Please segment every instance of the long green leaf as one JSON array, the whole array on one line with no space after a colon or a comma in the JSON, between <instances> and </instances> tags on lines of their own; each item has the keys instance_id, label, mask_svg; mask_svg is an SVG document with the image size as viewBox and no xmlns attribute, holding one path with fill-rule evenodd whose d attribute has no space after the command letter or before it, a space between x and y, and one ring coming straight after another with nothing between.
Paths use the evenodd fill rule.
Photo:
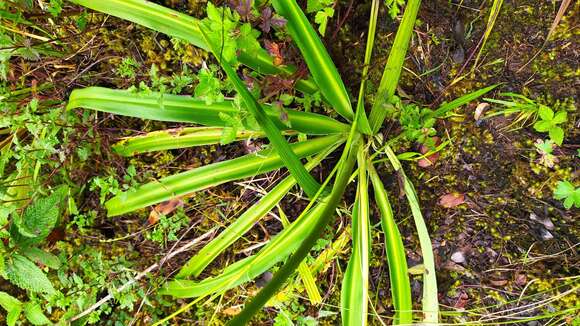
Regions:
<instances>
[{"instance_id":1,"label":"long green leaf","mask_svg":"<svg viewBox=\"0 0 580 326\"><path fill-rule=\"evenodd\" d=\"M72 91L66 109L79 108L87 108L121 115L161 121L195 123L215 127L221 127L226 126L226 122L220 117L220 113L235 116L240 111L231 100L207 105L205 101L186 96L173 95L157 93L140 94L124 90L117 90L99 87L91 87ZM309 134L320 134L343 133L348 132L349 127L331 118L317 114L292 110L288 110L288 120L294 130ZM279 114L272 107L264 105L264 109L277 125L280 128L289 129L286 125L279 120ZM252 126L246 126L249 130Z\"/></svg>"},{"instance_id":2,"label":"long green leaf","mask_svg":"<svg viewBox=\"0 0 580 326\"><path fill-rule=\"evenodd\" d=\"M464 95L448 103L441 104L438 109L433 112L432 117L441 117L450 111L456 108L466 104L476 99L494 89L499 85L492 85Z\"/></svg>"},{"instance_id":3,"label":"long green leaf","mask_svg":"<svg viewBox=\"0 0 580 326\"><path fill-rule=\"evenodd\" d=\"M439 312L438 295L435 264L432 245L426 224L422 215L419 203L414 187L405 174L399 161L390 146L386 146L385 151L393 167L403 180L404 191L410 206L419 238L423 259L423 263L425 270L423 274L423 298L422 302L423 308L424 322L429 325L438 324Z\"/></svg>"},{"instance_id":4,"label":"long green leaf","mask_svg":"<svg viewBox=\"0 0 580 326\"><path fill-rule=\"evenodd\" d=\"M416 18L421 2L420 0L408 0L401 23L399 27L384 70L377 94L371 110L370 119L369 117L371 127L374 133L379 130L386 116L387 111L385 107L392 99L395 93L408 48Z\"/></svg>"},{"instance_id":5,"label":"long green leaf","mask_svg":"<svg viewBox=\"0 0 580 326\"><path fill-rule=\"evenodd\" d=\"M242 157L222 162L215 163L171 176L143 185L132 191L124 192L114 197L105 203L109 216L114 216L126 213L171 199L177 196L182 196L197 191L228 182L268 172L283 166L284 162L275 150L267 149L254 154L250 154ZM338 135L332 135L290 145L298 157L310 156L342 141L342 137Z\"/></svg>"},{"instance_id":6,"label":"long green leaf","mask_svg":"<svg viewBox=\"0 0 580 326\"><path fill-rule=\"evenodd\" d=\"M324 206L320 214L321 218L317 222L313 229L308 234L297 250L290 256L286 262L273 277L271 281L252 299L247 303L242 311L227 324L230 325L246 325L250 320L285 283L286 281L298 267L320 237L324 230L331 220L348 184L356 159L356 154L361 143L361 135L355 132L357 123L355 120L348 140L338 165L338 173L330 195L323 199Z\"/></svg>"},{"instance_id":7,"label":"long green leaf","mask_svg":"<svg viewBox=\"0 0 580 326\"><path fill-rule=\"evenodd\" d=\"M322 303L322 298L319 292L310 268L309 268L307 263L303 260L298 267L298 273L306 290L308 296L311 304L316 305ZM291 224L287 217L281 208L278 206L279 215L283 225L286 228Z\"/></svg>"},{"instance_id":8,"label":"long green leaf","mask_svg":"<svg viewBox=\"0 0 580 326\"><path fill-rule=\"evenodd\" d=\"M225 128L207 127L192 127L190 128L181 128L151 132L144 135L135 136L126 138L115 144L113 148L117 154L124 156L130 156L141 153L157 151L192 147L206 145L217 144L221 142ZM241 130L236 132L235 139L239 140L265 137L262 132Z\"/></svg>"},{"instance_id":9,"label":"long green leaf","mask_svg":"<svg viewBox=\"0 0 580 326\"><path fill-rule=\"evenodd\" d=\"M411 289L408 274L408 270L405 251L400 233L394 218L393 212L388 197L387 193L380 178L373 165L369 163L368 167L369 175L374 189L375 201L381 213L381 223L385 238L385 246L389 271L391 290L395 310L394 325L409 325L413 323Z\"/></svg>"},{"instance_id":10,"label":"long green leaf","mask_svg":"<svg viewBox=\"0 0 580 326\"><path fill-rule=\"evenodd\" d=\"M361 145L357 157L359 172L357 194L357 198L354 205L352 215L352 249L350 259L342 282L341 299L341 305L342 325L349 326L362 326L367 325L368 308L369 268L370 239L369 228L369 205L367 171L367 160L364 149Z\"/></svg>"},{"instance_id":11,"label":"long green leaf","mask_svg":"<svg viewBox=\"0 0 580 326\"><path fill-rule=\"evenodd\" d=\"M88 8L130 21L170 36L184 40L199 48L209 50L209 46L201 34L200 27L200 20L171 9L161 6L149 1L139 0L70 0L73 2ZM292 66L278 66L273 63L273 59L265 50L261 49L255 53L248 53L242 52L239 57L240 62L257 71L264 74L274 74L289 75L295 72L296 68ZM296 84L296 88L301 91L307 93L312 93L316 92L317 88L316 84L311 80L299 80Z\"/></svg>"},{"instance_id":12,"label":"long green leaf","mask_svg":"<svg viewBox=\"0 0 580 326\"><path fill-rule=\"evenodd\" d=\"M184 278L192 275L196 277L221 253L235 241L248 231L261 218L265 215L276 205L277 205L296 183L295 179L290 175L281 182L264 196L260 201L248 209L231 224L217 237L205 246L185 264L175 278ZM315 158L306 164L306 167L309 171L320 163L324 157L328 155L331 151L327 150L314 157Z\"/></svg>"},{"instance_id":13,"label":"long green leaf","mask_svg":"<svg viewBox=\"0 0 580 326\"><path fill-rule=\"evenodd\" d=\"M369 24L366 47L361 83L359 89L359 94L357 104L357 112L359 125L359 129L363 134L372 135L372 131L365 110L365 98L366 84L368 76L368 71L370 66L376 31L380 1L378 0L373 0L371 7L371 11L369 20Z\"/></svg>"},{"instance_id":14,"label":"long green leaf","mask_svg":"<svg viewBox=\"0 0 580 326\"><path fill-rule=\"evenodd\" d=\"M245 104L247 109L265 133L268 139L281 158L287 168L307 195L311 198L316 194L320 187L320 185L304 167L286 140L281 134L281 132L274 122L281 119L269 117L253 95L248 89L231 65L222 58L218 44L213 44L211 40L207 35L203 28L199 29L209 45L212 53L219 62L222 68Z\"/></svg>"},{"instance_id":15,"label":"long green leaf","mask_svg":"<svg viewBox=\"0 0 580 326\"><path fill-rule=\"evenodd\" d=\"M288 227L284 229L269 243L257 254L239 261L229 266L218 276L205 279L200 282L180 279L168 282L161 291L161 294L174 296L180 298L187 298L204 296L216 293L220 293L244 283L248 282L265 272L272 267L283 260L291 253L296 250L306 236L321 220L324 209L328 204L323 200L305 214L303 214Z\"/></svg>"},{"instance_id":16,"label":"long green leaf","mask_svg":"<svg viewBox=\"0 0 580 326\"><path fill-rule=\"evenodd\" d=\"M287 19L287 29L292 38L302 53L308 67L322 94L339 114L349 120L353 120L353 113L351 103L345 86L332 60L322 42L309 22L307 18L295 0L273 0L272 4L277 13L281 15Z\"/></svg>"}]
</instances>

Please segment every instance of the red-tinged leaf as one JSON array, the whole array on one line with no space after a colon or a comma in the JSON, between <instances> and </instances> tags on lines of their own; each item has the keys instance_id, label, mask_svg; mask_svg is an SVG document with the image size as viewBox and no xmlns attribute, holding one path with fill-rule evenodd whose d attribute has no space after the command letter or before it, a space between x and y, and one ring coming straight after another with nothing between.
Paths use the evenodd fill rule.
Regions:
<instances>
[{"instance_id":1,"label":"red-tinged leaf","mask_svg":"<svg viewBox=\"0 0 580 326\"><path fill-rule=\"evenodd\" d=\"M440 156L440 152L437 152L419 160L418 163L419 166L424 168L432 166L437 161ZM422 154L426 154L434 149L426 145L422 144L419 149L420 153ZM433 142L435 147L439 145L440 145L441 141L439 137L432 137Z\"/></svg>"},{"instance_id":2,"label":"red-tinged leaf","mask_svg":"<svg viewBox=\"0 0 580 326\"><path fill-rule=\"evenodd\" d=\"M179 198L175 198L168 201L163 202L155 206L151 212L149 216L148 221L149 225L156 224L159 220L161 215L167 215L173 212L179 207L183 206L183 201Z\"/></svg>"},{"instance_id":3,"label":"red-tinged leaf","mask_svg":"<svg viewBox=\"0 0 580 326\"><path fill-rule=\"evenodd\" d=\"M282 45L281 45L277 43L266 40L265 41L265 47L266 49L273 58L273 62L275 66L279 66L283 64L284 62L283 56L282 53Z\"/></svg>"},{"instance_id":4,"label":"red-tinged leaf","mask_svg":"<svg viewBox=\"0 0 580 326\"><path fill-rule=\"evenodd\" d=\"M468 294L462 291L458 296L455 302L454 307L454 308L458 309L462 309L466 306L469 301L469 297Z\"/></svg>"},{"instance_id":5,"label":"red-tinged leaf","mask_svg":"<svg viewBox=\"0 0 580 326\"><path fill-rule=\"evenodd\" d=\"M438 204L443 207L448 208L453 208L464 203L465 203L465 196L464 194L456 193L450 193L440 197L439 200Z\"/></svg>"}]
</instances>

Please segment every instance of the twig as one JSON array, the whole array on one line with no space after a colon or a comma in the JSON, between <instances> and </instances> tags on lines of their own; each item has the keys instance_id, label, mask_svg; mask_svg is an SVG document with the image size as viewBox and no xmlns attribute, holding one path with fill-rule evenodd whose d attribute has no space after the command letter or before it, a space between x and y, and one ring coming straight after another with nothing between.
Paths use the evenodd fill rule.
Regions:
<instances>
[{"instance_id":1,"label":"twig","mask_svg":"<svg viewBox=\"0 0 580 326\"><path fill-rule=\"evenodd\" d=\"M212 229L202 235L201 236L190 241L181 247L174 251L169 253L165 256L157 263L153 264L143 271L138 274L134 279L130 280L126 283L120 287L114 290L113 293L118 293L122 292L144 277L175 256L185 251L198 244L202 241L211 236L215 232L216 228L212 228ZM79 314L71 318L70 322L77 320L86 316L97 309L104 304L113 298L113 294L109 293L109 294L85 310Z\"/></svg>"}]
</instances>

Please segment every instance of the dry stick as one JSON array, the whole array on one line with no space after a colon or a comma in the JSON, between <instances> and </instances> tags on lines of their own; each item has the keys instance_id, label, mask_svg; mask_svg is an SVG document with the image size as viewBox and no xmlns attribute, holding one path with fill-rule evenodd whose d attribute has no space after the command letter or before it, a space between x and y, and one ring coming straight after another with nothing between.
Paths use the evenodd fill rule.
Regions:
<instances>
[{"instance_id":1,"label":"dry stick","mask_svg":"<svg viewBox=\"0 0 580 326\"><path fill-rule=\"evenodd\" d=\"M113 293L119 293L127 289L132 285L156 269L175 256L185 251L214 234L216 228L212 228L211 230L205 233L199 237L190 241L181 247L174 251L169 253L160 260L159 262L152 265L143 271L138 274L135 278L129 281L120 287L114 290ZM113 294L109 294L103 298L79 314L71 318L69 321L72 322L86 316L97 309L104 304L113 298Z\"/></svg>"}]
</instances>

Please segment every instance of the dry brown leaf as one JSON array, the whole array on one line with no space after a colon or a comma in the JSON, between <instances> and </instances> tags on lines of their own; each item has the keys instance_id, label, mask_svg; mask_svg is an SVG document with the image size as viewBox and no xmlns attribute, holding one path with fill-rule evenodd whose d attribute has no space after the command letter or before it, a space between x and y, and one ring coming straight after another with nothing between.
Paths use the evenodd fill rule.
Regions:
<instances>
[{"instance_id":1,"label":"dry brown leaf","mask_svg":"<svg viewBox=\"0 0 580 326\"><path fill-rule=\"evenodd\" d=\"M181 198L175 198L168 201L163 202L154 207L150 213L148 220L149 225L156 224L159 220L161 215L167 215L173 212L179 207L183 206L183 202Z\"/></svg>"},{"instance_id":2,"label":"dry brown leaf","mask_svg":"<svg viewBox=\"0 0 580 326\"><path fill-rule=\"evenodd\" d=\"M437 152L430 155L417 161L419 166L424 168L432 166L438 159L440 157L440 153ZM429 153L428 152L432 149L427 146L422 144L419 149L420 153L423 154ZM440 145L441 141L439 137L431 137L434 141L436 146Z\"/></svg>"},{"instance_id":3,"label":"dry brown leaf","mask_svg":"<svg viewBox=\"0 0 580 326\"><path fill-rule=\"evenodd\" d=\"M465 195L460 193L450 193L440 197L439 200L438 204L443 207L448 208L453 208L464 203L465 203Z\"/></svg>"},{"instance_id":4,"label":"dry brown leaf","mask_svg":"<svg viewBox=\"0 0 580 326\"><path fill-rule=\"evenodd\" d=\"M238 306L232 306L234 307L230 307L222 311L222 314L229 316L233 316L237 315L241 312L241 308Z\"/></svg>"},{"instance_id":5,"label":"dry brown leaf","mask_svg":"<svg viewBox=\"0 0 580 326\"><path fill-rule=\"evenodd\" d=\"M486 109L490 107L489 103L483 102L476 107L474 115L474 118L476 121L480 119L483 113Z\"/></svg>"},{"instance_id":6,"label":"dry brown leaf","mask_svg":"<svg viewBox=\"0 0 580 326\"><path fill-rule=\"evenodd\" d=\"M505 286L508 282L508 280L490 280L490 283L495 286Z\"/></svg>"}]
</instances>

